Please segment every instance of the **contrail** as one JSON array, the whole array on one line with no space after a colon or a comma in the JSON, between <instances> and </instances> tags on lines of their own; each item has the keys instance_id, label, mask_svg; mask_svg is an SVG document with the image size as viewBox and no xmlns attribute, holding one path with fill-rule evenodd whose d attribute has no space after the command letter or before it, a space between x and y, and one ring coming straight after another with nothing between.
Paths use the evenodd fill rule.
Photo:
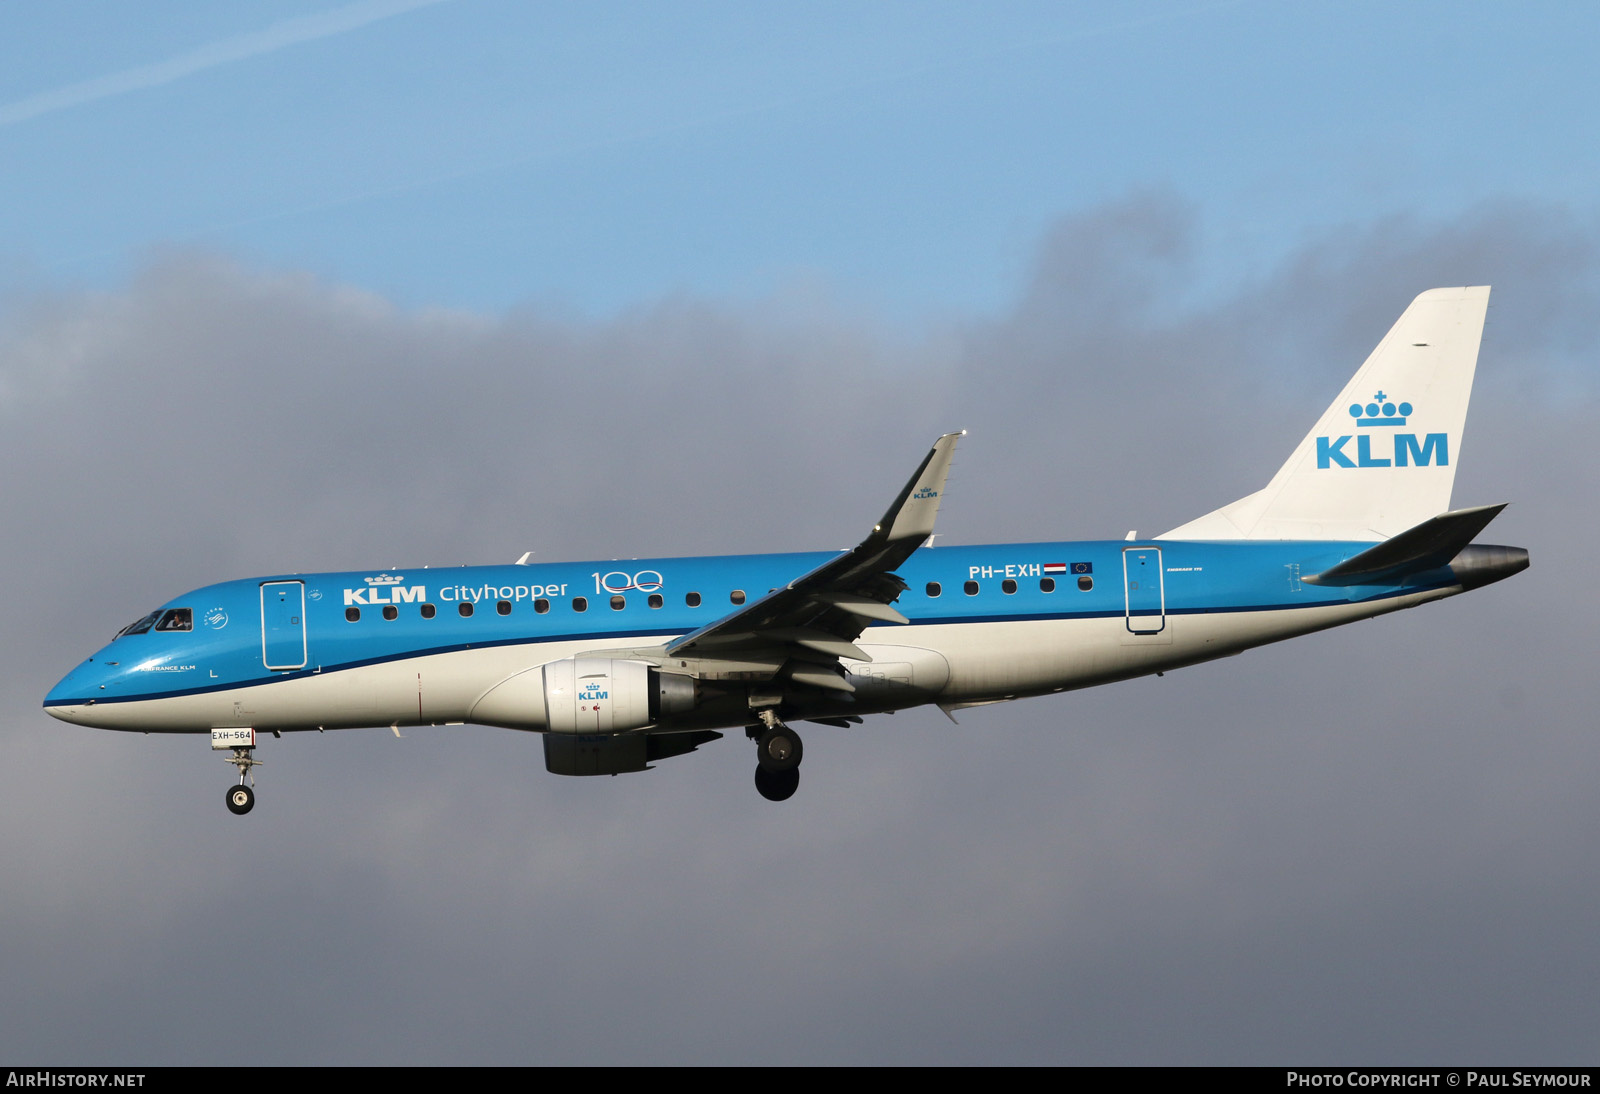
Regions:
<instances>
[{"instance_id":1,"label":"contrail","mask_svg":"<svg viewBox=\"0 0 1600 1094\"><path fill-rule=\"evenodd\" d=\"M363 0L343 7L277 22L262 30L214 42L168 60L128 69L38 94L0 106L0 126L6 126L90 102L167 84L204 70L272 52L296 44L332 36L444 0Z\"/></svg>"}]
</instances>

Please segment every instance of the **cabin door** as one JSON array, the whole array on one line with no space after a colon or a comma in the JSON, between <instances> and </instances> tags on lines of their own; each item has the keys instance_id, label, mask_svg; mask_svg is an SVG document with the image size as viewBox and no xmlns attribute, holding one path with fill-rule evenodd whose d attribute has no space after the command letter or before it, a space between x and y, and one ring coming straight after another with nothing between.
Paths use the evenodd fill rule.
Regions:
<instances>
[{"instance_id":1,"label":"cabin door","mask_svg":"<svg viewBox=\"0 0 1600 1094\"><path fill-rule=\"evenodd\" d=\"M264 666L270 670L289 670L303 668L308 661L304 618L304 583L300 581L265 582L261 587L262 638Z\"/></svg>"},{"instance_id":2,"label":"cabin door","mask_svg":"<svg viewBox=\"0 0 1600 1094\"><path fill-rule=\"evenodd\" d=\"M1123 552L1126 628L1130 633L1144 635L1158 634L1166 628L1164 608L1164 584L1160 549L1155 547L1125 548Z\"/></svg>"}]
</instances>

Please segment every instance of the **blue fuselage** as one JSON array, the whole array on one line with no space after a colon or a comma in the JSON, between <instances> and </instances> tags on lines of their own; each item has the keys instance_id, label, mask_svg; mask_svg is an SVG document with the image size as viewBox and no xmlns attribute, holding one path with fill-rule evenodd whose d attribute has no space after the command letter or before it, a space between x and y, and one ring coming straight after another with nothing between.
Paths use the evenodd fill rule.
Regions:
<instances>
[{"instance_id":1,"label":"blue fuselage","mask_svg":"<svg viewBox=\"0 0 1600 1094\"><path fill-rule=\"evenodd\" d=\"M829 560L829 553L786 554L282 575L208 585L172 600L71 671L45 698L45 708L65 720L111 728L197 732L240 722L282 728L468 721L473 700L509 674L582 650L644 646L697 630ZM922 548L897 570L908 586L893 605L910 623L871 625L859 642L930 650L948 662L949 678L919 700L957 704L1078 687L1193 662L1460 591L1462 582L1448 565L1409 576L1399 584L1318 587L1301 581L1370 546L1352 542L1090 542ZM302 696L280 712L272 699L286 684L318 677L331 706L321 715ZM418 694L337 698L332 684L342 676L366 689L405 686ZM226 694L232 706L171 701ZM413 684L397 669L427 665ZM360 672L383 665L383 677Z\"/></svg>"}]
</instances>

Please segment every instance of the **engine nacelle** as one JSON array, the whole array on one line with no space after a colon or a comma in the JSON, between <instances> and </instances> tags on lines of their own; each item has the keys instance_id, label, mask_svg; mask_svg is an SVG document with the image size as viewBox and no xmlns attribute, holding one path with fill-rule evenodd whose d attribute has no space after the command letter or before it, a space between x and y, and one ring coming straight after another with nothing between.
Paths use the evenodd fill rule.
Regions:
<instances>
[{"instance_id":1,"label":"engine nacelle","mask_svg":"<svg viewBox=\"0 0 1600 1094\"><path fill-rule=\"evenodd\" d=\"M627 732L659 723L662 717L691 711L697 702L694 679L663 672L645 662L603 658L581 657L552 662L514 675L490 690L474 705L468 719L477 723L566 734L605 735Z\"/></svg>"},{"instance_id":2,"label":"engine nacelle","mask_svg":"<svg viewBox=\"0 0 1600 1094\"><path fill-rule=\"evenodd\" d=\"M556 774L571 776L613 775L646 770L653 762L694 751L701 745L722 738L715 730L679 733L628 733L608 735L545 734L543 738L547 770Z\"/></svg>"},{"instance_id":3,"label":"engine nacelle","mask_svg":"<svg viewBox=\"0 0 1600 1094\"><path fill-rule=\"evenodd\" d=\"M642 662L584 658L572 658L543 665L542 673L548 730L555 733L601 735L642 728L650 723L649 699L650 695L649 666Z\"/></svg>"}]
</instances>

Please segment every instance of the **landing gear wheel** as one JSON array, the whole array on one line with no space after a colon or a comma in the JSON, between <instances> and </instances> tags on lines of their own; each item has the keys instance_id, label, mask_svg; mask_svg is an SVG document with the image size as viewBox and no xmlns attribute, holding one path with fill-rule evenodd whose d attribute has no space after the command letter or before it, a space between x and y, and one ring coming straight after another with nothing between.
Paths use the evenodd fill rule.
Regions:
<instances>
[{"instance_id":1,"label":"landing gear wheel","mask_svg":"<svg viewBox=\"0 0 1600 1094\"><path fill-rule=\"evenodd\" d=\"M774 771L758 766L754 777L757 790L767 800L776 802L786 800L794 795L798 787L800 773L797 767L781 771Z\"/></svg>"},{"instance_id":2,"label":"landing gear wheel","mask_svg":"<svg viewBox=\"0 0 1600 1094\"><path fill-rule=\"evenodd\" d=\"M774 773L786 772L798 768L803 756L803 746L799 735L789 727L780 723L769 728L763 733L758 742L758 762L761 769ZM793 793L792 787L788 793Z\"/></svg>"},{"instance_id":3,"label":"landing gear wheel","mask_svg":"<svg viewBox=\"0 0 1600 1094\"><path fill-rule=\"evenodd\" d=\"M227 807L233 814L242 815L250 812L254 804L253 779L253 768L264 762L253 758L254 744L249 745L237 745L232 747L232 757L223 757L228 762L237 767L240 781L237 785L229 788L226 798Z\"/></svg>"}]
</instances>

